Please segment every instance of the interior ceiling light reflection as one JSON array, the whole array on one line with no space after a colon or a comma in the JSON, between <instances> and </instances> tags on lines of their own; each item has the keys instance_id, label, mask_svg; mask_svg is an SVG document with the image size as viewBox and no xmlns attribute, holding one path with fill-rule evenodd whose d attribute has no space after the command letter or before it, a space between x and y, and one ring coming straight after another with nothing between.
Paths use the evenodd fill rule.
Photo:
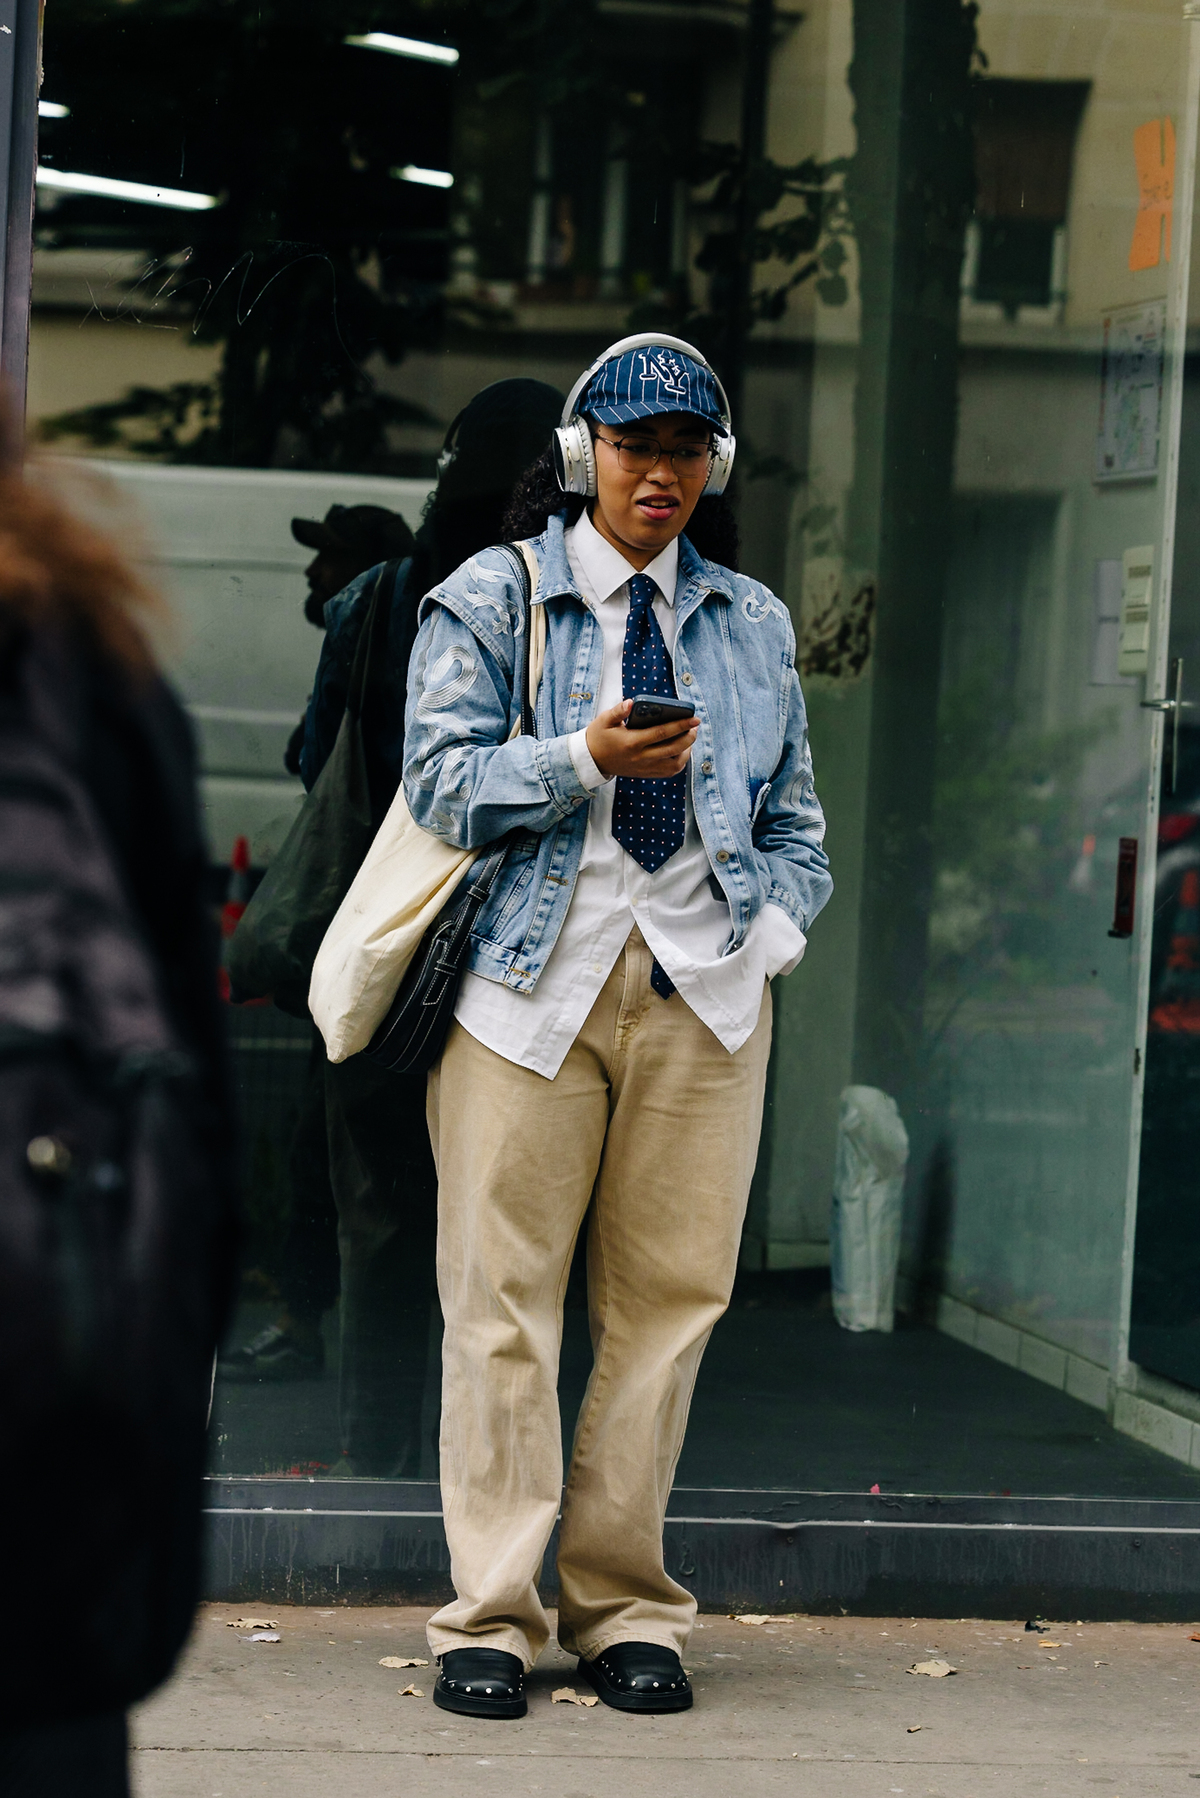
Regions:
<instances>
[{"instance_id":1,"label":"interior ceiling light reflection","mask_svg":"<svg viewBox=\"0 0 1200 1798\"><path fill-rule=\"evenodd\" d=\"M195 211L212 209L221 203L217 196L162 187L76 172L62 171L41 165L36 176L38 186L51 190L110 198L180 210Z\"/></svg>"},{"instance_id":2,"label":"interior ceiling light reflection","mask_svg":"<svg viewBox=\"0 0 1200 1798\"><path fill-rule=\"evenodd\" d=\"M448 171L424 168L412 164L394 168L389 171L392 178L403 181L437 188L448 189L454 185L454 175Z\"/></svg>"},{"instance_id":3,"label":"interior ceiling light reflection","mask_svg":"<svg viewBox=\"0 0 1200 1798\"><path fill-rule=\"evenodd\" d=\"M60 119L70 116L70 108L63 104L45 100L38 100L38 117Z\"/></svg>"},{"instance_id":4,"label":"interior ceiling light reflection","mask_svg":"<svg viewBox=\"0 0 1200 1798\"><path fill-rule=\"evenodd\" d=\"M371 32L365 34L348 36L343 40L347 45L372 49L408 58L452 66L459 62L459 51L451 47L381 32Z\"/></svg>"}]
</instances>

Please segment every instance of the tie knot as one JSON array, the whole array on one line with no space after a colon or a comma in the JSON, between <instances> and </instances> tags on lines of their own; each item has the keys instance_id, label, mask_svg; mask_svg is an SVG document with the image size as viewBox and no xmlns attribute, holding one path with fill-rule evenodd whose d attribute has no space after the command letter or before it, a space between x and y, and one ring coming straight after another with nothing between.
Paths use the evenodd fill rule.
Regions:
<instances>
[{"instance_id":1,"label":"tie knot","mask_svg":"<svg viewBox=\"0 0 1200 1798\"><path fill-rule=\"evenodd\" d=\"M657 590L655 582L647 575L638 573L632 577L629 584L631 607L645 607L651 603Z\"/></svg>"}]
</instances>

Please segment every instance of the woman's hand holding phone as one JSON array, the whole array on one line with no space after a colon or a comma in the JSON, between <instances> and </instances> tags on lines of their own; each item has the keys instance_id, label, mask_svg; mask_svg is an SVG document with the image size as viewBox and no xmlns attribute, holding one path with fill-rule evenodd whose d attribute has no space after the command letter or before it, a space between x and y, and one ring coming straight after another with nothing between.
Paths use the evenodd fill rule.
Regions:
<instances>
[{"instance_id":1,"label":"woman's hand holding phone","mask_svg":"<svg viewBox=\"0 0 1200 1798\"><path fill-rule=\"evenodd\" d=\"M628 699L598 715L587 728L588 750L604 778L624 777L644 779L671 778L686 767L700 726L694 717L678 720L644 729L626 729L625 721L633 708L634 700Z\"/></svg>"}]
</instances>

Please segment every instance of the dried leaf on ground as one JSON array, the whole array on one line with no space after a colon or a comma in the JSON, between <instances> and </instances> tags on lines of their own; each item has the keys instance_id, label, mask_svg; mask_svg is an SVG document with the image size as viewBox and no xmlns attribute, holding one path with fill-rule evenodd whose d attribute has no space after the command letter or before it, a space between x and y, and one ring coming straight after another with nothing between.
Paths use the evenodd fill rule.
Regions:
<instances>
[{"instance_id":1,"label":"dried leaf on ground","mask_svg":"<svg viewBox=\"0 0 1200 1798\"><path fill-rule=\"evenodd\" d=\"M269 1630L257 1630L249 1635L238 1637L241 1641L249 1643L277 1643L281 1641L281 1636L277 1631Z\"/></svg>"},{"instance_id":2,"label":"dried leaf on ground","mask_svg":"<svg viewBox=\"0 0 1200 1798\"><path fill-rule=\"evenodd\" d=\"M598 1698L594 1695L578 1695L574 1688L563 1687L555 1690L552 1694L552 1704L567 1703L589 1708L595 1706L598 1702Z\"/></svg>"},{"instance_id":3,"label":"dried leaf on ground","mask_svg":"<svg viewBox=\"0 0 1200 1798\"><path fill-rule=\"evenodd\" d=\"M934 1659L917 1663L907 1670L911 1674L928 1676L932 1678L944 1678L959 1671L944 1659Z\"/></svg>"},{"instance_id":4,"label":"dried leaf on ground","mask_svg":"<svg viewBox=\"0 0 1200 1798\"><path fill-rule=\"evenodd\" d=\"M1189 1640L1195 1642L1200 1642L1200 1633L1193 1633L1189 1636Z\"/></svg>"},{"instance_id":5,"label":"dried leaf on ground","mask_svg":"<svg viewBox=\"0 0 1200 1798\"><path fill-rule=\"evenodd\" d=\"M379 1665L386 1668L398 1670L419 1667L425 1667L429 1665L428 1659L414 1658L406 1658L395 1656L387 1656L380 1660Z\"/></svg>"},{"instance_id":6,"label":"dried leaf on ground","mask_svg":"<svg viewBox=\"0 0 1200 1798\"><path fill-rule=\"evenodd\" d=\"M1094 1660L1094 1668L1098 1668L1102 1666L1107 1666L1111 1664L1105 1660Z\"/></svg>"},{"instance_id":7,"label":"dried leaf on ground","mask_svg":"<svg viewBox=\"0 0 1200 1798\"><path fill-rule=\"evenodd\" d=\"M423 1698L424 1694L423 1690L414 1685L410 1685L399 1690L399 1695L404 1696L411 1696L417 1698Z\"/></svg>"},{"instance_id":8,"label":"dried leaf on ground","mask_svg":"<svg viewBox=\"0 0 1200 1798\"><path fill-rule=\"evenodd\" d=\"M922 1730L923 1726L918 1725L914 1726L907 1726L907 1733L918 1733Z\"/></svg>"},{"instance_id":9,"label":"dried leaf on ground","mask_svg":"<svg viewBox=\"0 0 1200 1798\"><path fill-rule=\"evenodd\" d=\"M777 1621L774 1616L763 1614L737 1614L732 1619L741 1624L751 1626L762 1626Z\"/></svg>"},{"instance_id":10,"label":"dried leaf on ground","mask_svg":"<svg viewBox=\"0 0 1200 1798\"><path fill-rule=\"evenodd\" d=\"M1055 1649L1060 1648L1064 1645L1057 1641L1046 1639L1038 1642L1036 1646L1040 1649Z\"/></svg>"},{"instance_id":11,"label":"dried leaf on ground","mask_svg":"<svg viewBox=\"0 0 1200 1798\"><path fill-rule=\"evenodd\" d=\"M240 1617L232 1620L227 1620L227 1626L237 1629L260 1630L272 1630L278 1627L277 1620L248 1617Z\"/></svg>"}]
</instances>

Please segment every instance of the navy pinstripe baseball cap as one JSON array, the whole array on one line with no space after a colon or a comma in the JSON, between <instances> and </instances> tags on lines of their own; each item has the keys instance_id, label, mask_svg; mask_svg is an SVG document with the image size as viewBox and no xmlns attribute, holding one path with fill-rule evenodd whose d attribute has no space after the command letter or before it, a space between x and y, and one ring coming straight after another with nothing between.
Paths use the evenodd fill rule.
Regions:
<instances>
[{"instance_id":1,"label":"navy pinstripe baseball cap","mask_svg":"<svg viewBox=\"0 0 1200 1798\"><path fill-rule=\"evenodd\" d=\"M723 433L727 431L716 384L711 372L687 354L670 347L653 345L628 351L603 364L580 397L578 410L598 422L610 425L629 424L671 412L689 413L706 421Z\"/></svg>"}]
</instances>

